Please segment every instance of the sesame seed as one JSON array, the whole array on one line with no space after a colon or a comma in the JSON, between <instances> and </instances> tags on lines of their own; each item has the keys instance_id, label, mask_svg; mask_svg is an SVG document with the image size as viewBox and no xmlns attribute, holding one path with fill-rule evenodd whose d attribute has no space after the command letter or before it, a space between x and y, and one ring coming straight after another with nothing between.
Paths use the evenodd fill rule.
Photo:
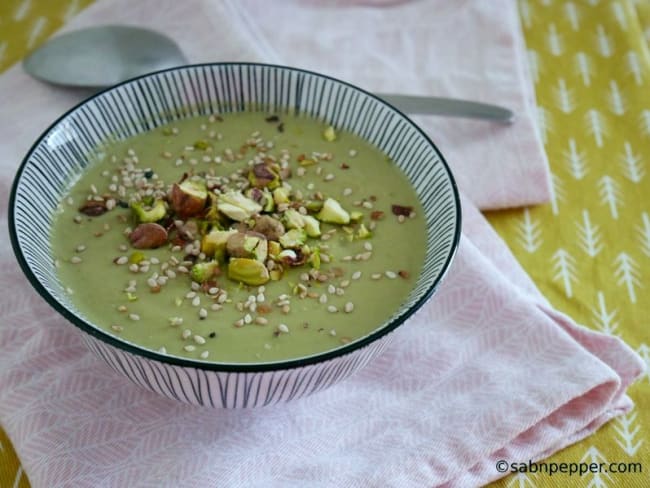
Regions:
<instances>
[{"instance_id":1,"label":"sesame seed","mask_svg":"<svg viewBox=\"0 0 650 488\"><path fill-rule=\"evenodd\" d=\"M252 321L253 320L250 314L246 314L243 318L245 324L250 324Z\"/></svg>"},{"instance_id":2,"label":"sesame seed","mask_svg":"<svg viewBox=\"0 0 650 488\"><path fill-rule=\"evenodd\" d=\"M264 325L268 324L268 320L266 318L262 317L258 317L255 319L255 323L259 325Z\"/></svg>"},{"instance_id":3,"label":"sesame seed","mask_svg":"<svg viewBox=\"0 0 650 488\"><path fill-rule=\"evenodd\" d=\"M223 308L222 305L218 304L219 303L215 303L210 306L211 310L216 311L218 311L222 309Z\"/></svg>"},{"instance_id":4,"label":"sesame seed","mask_svg":"<svg viewBox=\"0 0 650 488\"><path fill-rule=\"evenodd\" d=\"M183 322L183 318L181 317L170 317L169 320L170 325L175 327L178 326L182 325Z\"/></svg>"},{"instance_id":5,"label":"sesame seed","mask_svg":"<svg viewBox=\"0 0 650 488\"><path fill-rule=\"evenodd\" d=\"M244 326L244 322L243 319L240 319L234 322L235 327L242 327Z\"/></svg>"},{"instance_id":6,"label":"sesame seed","mask_svg":"<svg viewBox=\"0 0 650 488\"><path fill-rule=\"evenodd\" d=\"M328 298L326 294L322 294L321 296L320 294L319 301L322 305L323 304L327 303L328 299Z\"/></svg>"},{"instance_id":7,"label":"sesame seed","mask_svg":"<svg viewBox=\"0 0 650 488\"><path fill-rule=\"evenodd\" d=\"M391 279L395 279L397 276L397 274L395 272L391 271L386 271L385 274L387 278Z\"/></svg>"},{"instance_id":8,"label":"sesame seed","mask_svg":"<svg viewBox=\"0 0 650 488\"><path fill-rule=\"evenodd\" d=\"M201 301L199 296L195 296L192 300L192 306L197 307L199 306Z\"/></svg>"},{"instance_id":9,"label":"sesame seed","mask_svg":"<svg viewBox=\"0 0 650 488\"><path fill-rule=\"evenodd\" d=\"M200 353L200 358L203 359L207 359L209 355L209 350L208 352L207 350Z\"/></svg>"},{"instance_id":10,"label":"sesame seed","mask_svg":"<svg viewBox=\"0 0 650 488\"><path fill-rule=\"evenodd\" d=\"M74 256L70 258L70 262L73 264L78 264L82 262L82 258L78 256Z\"/></svg>"},{"instance_id":11,"label":"sesame seed","mask_svg":"<svg viewBox=\"0 0 650 488\"><path fill-rule=\"evenodd\" d=\"M364 201L361 206L367 209L372 209L373 207L373 206L372 202L368 201Z\"/></svg>"},{"instance_id":12,"label":"sesame seed","mask_svg":"<svg viewBox=\"0 0 650 488\"><path fill-rule=\"evenodd\" d=\"M355 157L357 155L357 151L354 149L350 149L348 153L349 157Z\"/></svg>"},{"instance_id":13,"label":"sesame seed","mask_svg":"<svg viewBox=\"0 0 650 488\"><path fill-rule=\"evenodd\" d=\"M166 276L171 279L175 278L176 277L176 273L172 270L171 269L167 269L165 272Z\"/></svg>"},{"instance_id":14,"label":"sesame seed","mask_svg":"<svg viewBox=\"0 0 650 488\"><path fill-rule=\"evenodd\" d=\"M278 325L278 331L282 333L288 333L289 331L289 329L287 325L282 323Z\"/></svg>"},{"instance_id":15,"label":"sesame seed","mask_svg":"<svg viewBox=\"0 0 650 488\"><path fill-rule=\"evenodd\" d=\"M194 335L193 339L196 344L202 345L206 343L206 342L205 338L199 335Z\"/></svg>"},{"instance_id":16,"label":"sesame seed","mask_svg":"<svg viewBox=\"0 0 650 488\"><path fill-rule=\"evenodd\" d=\"M189 271L187 267L183 266L178 266L177 269L178 272L183 273L188 273Z\"/></svg>"},{"instance_id":17,"label":"sesame seed","mask_svg":"<svg viewBox=\"0 0 650 488\"><path fill-rule=\"evenodd\" d=\"M361 278L362 274L362 272L360 271L356 271L352 274L351 278L354 280L357 280Z\"/></svg>"},{"instance_id":18,"label":"sesame seed","mask_svg":"<svg viewBox=\"0 0 650 488\"><path fill-rule=\"evenodd\" d=\"M147 285L151 288L158 286L158 283L156 279L154 278L149 278L147 281Z\"/></svg>"},{"instance_id":19,"label":"sesame seed","mask_svg":"<svg viewBox=\"0 0 650 488\"><path fill-rule=\"evenodd\" d=\"M151 257L150 259L150 263L156 265L160 263L159 259L155 257Z\"/></svg>"},{"instance_id":20,"label":"sesame seed","mask_svg":"<svg viewBox=\"0 0 650 488\"><path fill-rule=\"evenodd\" d=\"M123 327L119 325L114 325L116 324L112 325L111 324L111 329L117 332L119 332L123 331Z\"/></svg>"},{"instance_id":21,"label":"sesame seed","mask_svg":"<svg viewBox=\"0 0 650 488\"><path fill-rule=\"evenodd\" d=\"M133 321L138 321L140 320L140 316L137 314L133 313L128 315L129 319Z\"/></svg>"},{"instance_id":22,"label":"sesame seed","mask_svg":"<svg viewBox=\"0 0 650 488\"><path fill-rule=\"evenodd\" d=\"M343 262L344 261L351 261L353 260L353 256L349 255L342 257Z\"/></svg>"},{"instance_id":23,"label":"sesame seed","mask_svg":"<svg viewBox=\"0 0 650 488\"><path fill-rule=\"evenodd\" d=\"M204 319L207 317L208 313L206 309L205 308L201 308L199 311L199 317L200 319Z\"/></svg>"},{"instance_id":24,"label":"sesame seed","mask_svg":"<svg viewBox=\"0 0 650 488\"><path fill-rule=\"evenodd\" d=\"M138 272L140 269L138 265L136 264L130 264L129 266L129 270L132 272Z\"/></svg>"},{"instance_id":25,"label":"sesame seed","mask_svg":"<svg viewBox=\"0 0 650 488\"><path fill-rule=\"evenodd\" d=\"M341 288L346 288L350 285L350 281L348 280L342 280L340 284Z\"/></svg>"},{"instance_id":26,"label":"sesame seed","mask_svg":"<svg viewBox=\"0 0 650 488\"><path fill-rule=\"evenodd\" d=\"M404 215L399 215L397 218L397 219L399 223L403 223L406 219Z\"/></svg>"},{"instance_id":27,"label":"sesame seed","mask_svg":"<svg viewBox=\"0 0 650 488\"><path fill-rule=\"evenodd\" d=\"M189 338L192 336L192 332L190 329L187 329L183 330L181 335L184 340Z\"/></svg>"},{"instance_id":28,"label":"sesame seed","mask_svg":"<svg viewBox=\"0 0 650 488\"><path fill-rule=\"evenodd\" d=\"M79 253L80 253L86 250L86 246L84 245L80 245L76 247L75 251Z\"/></svg>"},{"instance_id":29,"label":"sesame seed","mask_svg":"<svg viewBox=\"0 0 650 488\"><path fill-rule=\"evenodd\" d=\"M225 293L220 294L217 300L218 303L222 304L227 301L228 297L227 298L227 293L223 292Z\"/></svg>"},{"instance_id":30,"label":"sesame seed","mask_svg":"<svg viewBox=\"0 0 650 488\"><path fill-rule=\"evenodd\" d=\"M373 247L371 243L369 242L365 242L364 245L364 249L368 251L372 251L373 249Z\"/></svg>"},{"instance_id":31,"label":"sesame seed","mask_svg":"<svg viewBox=\"0 0 650 488\"><path fill-rule=\"evenodd\" d=\"M159 352L163 354L166 354L167 352L166 348L163 346L159 348L158 351Z\"/></svg>"},{"instance_id":32,"label":"sesame seed","mask_svg":"<svg viewBox=\"0 0 650 488\"><path fill-rule=\"evenodd\" d=\"M354 304L351 302L347 302L344 307L344 311L347 313L351 313L354 309Z\"/></svg>"},{"instance_id":33,"label":"sesame seed","mask_svg":"<svg viewBox=\"0 0 650 488\"><path fill-rule=\"evenodd\" d=\"M371 277L373 280L377 280L381 278L383 276L379 273L375 273L371 275Z\"/></svg>"},{"instance_id":34,"label":"sesame seed","mask_svg":"<svg viewBox=\"0 0 650 488\"><path fill-rule=\"evenodd\" d=\"M258 303L259 302L264 302L265 300L265 296L261 291L260 294L259 292L256 298Z\"/></svg>"},{"instance_id":35,"label":"sesame seed","mask_svg":"<svg viewBox=\"0 0 650 488\"><path fill-rule=\"evenodd\" d=\"M117 310L122 313L127 311L127 307L123 305L121 305L117 307Z\"/></svg>"},{"instance_id":36,"label":"sesame seed","mask_svg":"<svg viewBox=\"0 0 650 488\"><path fill-rule=\"evenodd\" d=\"M336 295L341 296L345 294L345 290L342 288L336 288Z\"/></svg>"},{"instance_id":37,"label":"sesame seed","mask_svg":"<svg viewBox=\"0 0 650 488\"><path fill-rule=\"evenodd\" d=\"M191 291L187 293L186 296L187 299L192 299L196 297L197 295L198 294L194 291Z\"/></svg>"},{"instance_id":38,"label":"sesame seed","mask_svg":"<svg viewBox=\"0 0 650 488\"><path fill-rule=\"evenodd\" d=\"M329 332L329 335L334 336L336 336L336 331L333 329L332 328Z\"/></svg>"},{"instance_id":39,"label":"sesame seed","mask_svg":"<svg viewBox=\"0 0 650 488\"><path fill-rule=\"evenodd\" d=\"M331 173L330 173L326 175L324 179L326 180L324 181L331 181L336 177Z\"/></svg>"},{"instance_id":40,"label":"sesame seed","mask_svg":"<svg viewBox=\"0 0 650 488\"><path fill-rule=\"evenodd\" d=\"M339 312L336 306L332 305L331 305L327 307L328 312L333 313Z\"/></svg>"},{"instance_id":41,"label":"sesame seed","mask_svg":"<svg viewBox=\"0 0 650 488\"><path fill-rule=\"evenodd\" d=\"M281 310L284 314L288 314L290 311L290 306L288 305L284 305Z\"/></svg>"},{"instance_id":42,"label":"sesame seed","mask_svg":"<svg viewBox=\"0 0 650 488\"><path fill-rule=\"evenodd\" d=\"M192 352L196 349L194 345L191 345L189 344L183 347L184 351L188 352Z\"/></svg>"},{"instance_id":43,"label":"sesame seed","mask_svg":"<svg viewBox=\"0 0 650 488\"><path fill-rule=\"evenodd\" d=\"M83 219L82 218L82 217L77 215L73 218L74 222L79 224L80 223L81 223Z\"/></svg>"}]
</instances>

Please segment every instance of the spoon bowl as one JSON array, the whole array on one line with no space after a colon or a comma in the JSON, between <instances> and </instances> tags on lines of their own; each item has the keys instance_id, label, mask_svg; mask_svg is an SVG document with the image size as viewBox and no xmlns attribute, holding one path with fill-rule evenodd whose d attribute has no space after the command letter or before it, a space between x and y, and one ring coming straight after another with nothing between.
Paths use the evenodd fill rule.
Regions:
<instances>
[{"instance_id":1,"label":"spoon bowl","mask_svg":"<svg viewBox=\"0 0 650 488\"><path fill-rule=\"evenodd\" d=\"M128 79L140 76L144 74L187 64L187 60L176 43L167 36L152 30L128 26L108 25L73 31L54 38L28 56L23 63L25 70L33 77L54 84L67 86L100 88L114 85Z\"/></svg>"}]
</instances>

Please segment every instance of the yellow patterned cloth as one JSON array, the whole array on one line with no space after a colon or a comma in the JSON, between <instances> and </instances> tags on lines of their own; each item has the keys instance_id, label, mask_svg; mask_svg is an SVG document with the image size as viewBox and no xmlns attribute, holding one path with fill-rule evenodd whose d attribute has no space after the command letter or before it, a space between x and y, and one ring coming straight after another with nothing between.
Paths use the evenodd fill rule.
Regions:
<instances>
[{"instance_id":1,"label":"yellow patterned cloth","mask_svg":"<svg viewBox=\"0 0 650 488\"><path fill-rule=\"evenodd\" d=\"M585 325L605 333L620 336L650 364L650 289L650 177L647 173L650 156L650 0L521 0L519 6L537 97L540 125L553 176L553 199L550 205L489 214L489 219L552 304ZM650 487L650 376L646 376L628 391L637 406L630 413L607 424L595 434L545 460L557 463L641 463L643 474L588 473L583 475L519 473L497 481L494 486L521 487L606 487L611 486ZM50 0L46 3L27 0L5 0L0 3L0 72L17 62L92 0ZM30 485L5 433L0 428L0 487L26 487Z\"/></svg>"}]
</instances>

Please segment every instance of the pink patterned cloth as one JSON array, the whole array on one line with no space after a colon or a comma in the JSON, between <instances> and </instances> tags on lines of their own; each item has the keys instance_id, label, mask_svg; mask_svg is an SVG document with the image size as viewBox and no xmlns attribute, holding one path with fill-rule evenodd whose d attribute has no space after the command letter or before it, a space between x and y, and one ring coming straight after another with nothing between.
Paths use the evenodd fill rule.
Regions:
<instances>
[{"instance_id":1,"label":"pink patterned cloth","mask_svg":"<svg viewBox=\"0 0 650 488\"><path fill-rule=\"evenodd\" d=\"M373 89L408 90L477 98L514 107L520 118L512 128L469 122L441 120L424 124L449 158L464 191L464 233L456 259L440 290L409 323L397 329L387 351L351 379L316 395L288 404L246 411L216 411L186 406L146 392L113 372L85 348L77 331L57 315L31 289L16 265L6 234L7 202L0 205L0 328L0 422L10 436L34 488L48 487L385 486L474 486L502 476L494 466L499 458L514 462L540 459L592 433L608 420L632 407L625 388L644 370L641 360L621 340L586 330L551 308L477 209L542 201L547 195L545 162L529 111L530 89L523 71L514 2L489 2L416 2L383 7L338 5L342 21L330 25L334 11L326 3L306 1L292 11L303 21L281 22L284 10L259 11L254 0L241 3L161 2L100 1L72 22L73 26L122 21L155 26L174 35L193 61L234 59L276 61L328 71ZM80 97L76 92L47 87L27 78L17 66L0 77L0 92L19 94L3 103L3 120L11 120L0 145L0 191L7 196L12 175L29 144L48 123ZM272 22L297 37L311 32L313 43L291 54L289 38L271 37L267 31ZM350 25L356 25L364 37L347 68L337 43L351 42ZM379 44L384 49L420 49L412 60L402 55L403 66L394 65L398 52L373 51ZM400 29L402 25L429 26L412 30L418 44ZM461 30L461 20L474 21L471 37ZM451 57L444 49L466 53L471 62ZM350 70L364 57L363 71L354 76Z\"/></svg>"}]
</instances>

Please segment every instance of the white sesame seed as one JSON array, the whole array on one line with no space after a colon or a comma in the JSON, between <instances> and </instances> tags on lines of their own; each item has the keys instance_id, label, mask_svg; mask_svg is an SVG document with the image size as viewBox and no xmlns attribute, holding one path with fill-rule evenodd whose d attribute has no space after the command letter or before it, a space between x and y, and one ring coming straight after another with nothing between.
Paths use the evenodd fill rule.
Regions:
<instances>
[{"instance_id":1,"label":"white sesame seed","mask_svg":"<svg viewBox=\"0 0 650 488\"><path fill-rule=\"evenodd\" d=\"M287 325L282 323L278 325L278 331L282 333L288 333L289 331L289 329Z\"/></svg>"},{"instance_id":2,"label":"white sesame seed","mask_svg":"<svg viewBox=\"0 0 650 488\"><path fill-rule=\"evenodd\" d=\"M170 317L169 320L170 325L175 327L178 326L182 325L183 322L183 318L181 317Z\"/></svg>"},{"instance_id":3,"label":"white sesame seed","mask_svg":"<svg viewBox=\"0 0 650 488\"><path fill-rule=\"evenodd\" d=\"M351 302L347 302L344 307L344 311L347 313L351 313L354 309L354 304Z\"/></svg>"},{"instance_id":4,"label":"white sesame seed","mask_svg":"<svg viewBox=\"0 0 650 488\"><path fill-rule=\"evenodd\" d=\"M237 327L243 327L244 323L243 319L239 319L233 323Z\"/></svg>"},{"instance_id":5,"label":"white sesame seed","mask_svg":"<svg viewBox=\"0 0 650 488\"><path fill-rule=\"evenodd\" d=\"M119 332L123 331L123 327L119 325L111 325L111 329L117 332Z\"/></svg>"},{"instance_id":6,"label":"white sesame seed","mask_svg":"<svg viewBox=\"0 0 650 488\"><path fill-rule=\"evenodd\" d=\"M397 275L395 272L391 271L386 271L385 274L389 279L394 279L398 276Z\"/></svg>"},{"instance_id":7,"label":"white sesame seed","mask_svg":"<svg viewBox=\"0 0 650 488\"><path fill-rule=\"evenodd\" d=\"M151 257L150 259L150 263L156 265L160 263L159 259L155 257Z\"/></svg>"},{"instance_id":8,"label":"white sesame seed","mask_svg":"<svg viewBox=\"0 0 650 488\"><path fill-rule=\"evenodd\" d=\"M377 280L381 278L383 276L379 273L375 273L371 275L371 277L373 280Z\"/></svg>"},{"instance_id":9,"label":"white sesame seed","mask_svg":"<svg viewBox=\"0 0 650 488\"><path fill-rule=\"evenodd\" d=\"M84 245L78 245L75 250L76 252L80 253L86 250L86 246Z\"/></svg>"},{"instance_id":10,"label":"white sesame seed","mask_svg":"<svg viewBox=\"0 0 650 488\"><path fill-rule=\"evenodd\" d=\"M350 188L345 188L343 191L343 195L346 196L348 196L352 194L352 189Z\"/></svg>"},{"instance_id":11,"label":"white sesame seed","mask_svg":"<svg viewBox=\"0 0 650 488\"><path fill-rule=\"evenodd\" d=\"M187 339L191 337L192 335L192 331L189 329L184 329L181 335L183 339Z\"/></svg>"},{"instance_id":12,"label":"white sesame seed","mask_svg":"<svg viewBox=\"0 0 650 488\"><path fill-rule=\"evenodd\" d=\"M264 317L258 317L255 319L255 323L259 325L264 325L268 324L268 320Z\"/></svg>"},{"instance_id":13,"label":"white sesame seed","mask_svg":"<svg viewBox=\"0 0 650 488\"><path fill-rule=\"evenodd\" d=\"M372 251L373 249L372 243L368 242L365 242L364 245L364 249L368 251Z\"/></svg>"},{"instance_id":14,"label":"white sesame seed","mask_svg":"<svg viewBox=\"0 0 650 488\"><path fill-rule=\"evenodd\" d=\"M222 309L223 308L222 305L218 304L219 303L215 303L210 306L211 310L216 311L218 311Z\"/></svg>"},{"instance_id":15,"label":"white sesame seed","mask_svg":"<svg viewBox=\"0 0 650 488\"><path fill-rule=\"evenodd\" d=\"M328 312L333 313L339 312L336 306L332 305L331 305L327 307Z\"/></svg>"},{"instance_id":16,"label":"white sesame seed","mask_svg":"<svg viewBox=\"0 0 650 488\"><path fill-rule=\"evenodd\" d=\"M199 335L194 335L193 339L196 344L202 345L206 343L206 342L205 338Z\"/></svg>"},{"instance_id":17,"label":"white sesame seed","mask_svg":"<svg viewBox=\"0 0 650 488\"><path fill-rule=\"evenodd\" d=\"M373 206L372 202L368 201L364 201L362 204L363 207L367 209L372 209L373 207Z\"/></svg>"},{"instance_id":18,"label":"white sesame seed","mask_svg":"<svg viewBox=\"0 0 650 488\"><path fill-rule=\"evenodd\" d=\"M193 298L191 304L192 302L192 306L197 307L199 306L201 301L199 296L197 296Z\"/></svg>"},{"instance_id":19,"label":"white sesame seed","mask_svg":"<svg viewBox=\"0 0 650 488\"><path fill-rule=\"evenodd\" d=\"M133 313L128 315L129 319L133 321L138 321L140 320L140 316L137 314Z\"/></svg>"},{"instance_id":20,"label":"white sesame seed","mask_svg":"<svg viewBox=\"0 0 650 488\"><path fill-rule=\"evenodd\" d=\"M349 255L342 257L343 262L344 261L351 261L353 260L353 256Z\"/></svg>"},{"instance_id":21,"label":"white sesame seed","mask_svg":"<svg viewBox=\"0 0 650 488\"><path fill-rule=\"evenodd\" d=\"M346 288L350 285L350 281L348 280L342 280L340 284L341 288Z\"/></svg>"},{"instance_id":22,"label":"white sesame seed","mask_svg":"<svg viewBox=\"0 0 650 488\"><path fill-rule=\"evenodd\" d=\"M329 332L329 335L334 336L336 336L336 331L333 329L332 328Z\"/></svg>"},{"instance_id":23,"label":"white sesame seed","mask_svg":"<svg viewBox=\"0 0 650 488\"><path fill-rule=\"evenodd\" d=\"M362 274L362 272L360 271L356 271L352 274L351 278L354 280L357 280L361 278Z\"/></svg>"},{"instance_id":24,"label":"white sesame seed","mask_svg":"<svg viewBox=\"0 0 650 488\"><path fill-rule=\"evenodd\" d=\"M208 293L211 295L215 295L219 292L219 288L215 287L211 287L210 289L209 287Z\"/></svg>"},{"instance_id":25,"label":"white sesame seed","mask_svg":"<svg viewBox=\"0 0 650 488\"><path fill-rule=\"evenodd\" d=\"M258 303L259 301L260 303L265 301L265 297L264 293L260 292L260 294L259 292L256 298Z\"/></svg>"},{"instance_id":26,"label":"white sesame seed","mask_svg":"<svg viewBox=\"0 0 650 488\"><path fill-rule=\"evenodd\" d=\"M336 288L336 295L341 296L345 294L345 290L342 288Z\"/></svg>"},{"instance_id":27,"label":"white sesame seed","mask_svg":"<svg viewBox=\"0 0 650 488\"><path fill-rule=\"evenodd\" d=\"M272 346L270 344L266 343L265 343L263 347L267 350L270 350Z\"/></svg>"},{"instance_id":28,"label":"white sesame seed","mask_svg":"<svg viewBox=\"0 0 650 488\"><path fill-rule=\"evenodd\" d=\"M403 223L406 219L404 215L399 215L397 218L397 219L399 223Z\"/></svg>"},{"instance_id":29,"label":"white sesame seed","mask_svg":"<svg viewBox=\"0 0 650 488\"><path fill-rule=\"evenodd\" d=\"M167 352L166 348L163 346L159 348L158 351L159 352L163 354L166 354Z\"/></svg>"},{"instance_id":30,"label":"white sesame seed","mask_svg":"<svg viewBox=\"0 0 650 488\"><path fill-rule=\"evenodd\" d=\"M336 177L331 173L330 173L326 175L324 179L326 180L324 181L331 181Z\"/></svg>"},{"instance_id":31,"label":"white sesame seed","mask_svg":"<svg viewBox=\"0 0 650 488\"><path fill-rule=\"evenodd\" d=\"M154 288L158 286L158 284L157 280L153 278L149 278L147 281L147 285L151 288Z\"/></svg>"},{"instance_id":32,"label":"white sesame seed","mask_svg":"<svg viewBox=\"0 0 650 488\"><path fill-rule=\"evenodd\" d=\"M333 294L336 292L336 287L334 285L330 284L327 289L328 293Z\"/></svg>"},{"instance_id":33,"label":"white sesame seed","mask_svg":"<svg viewBox=\"0 0 650 488\"><path fill-rule=\"evenodd\" d=\"M319 298L319 301L322 305L323 304L327 303L328 299L328 298L326 294L321 294Z\"/></svg>"},{"instance_id":34,"label":"white sesame seed","mask_svg":"<svg viewBox=\"0 0 650 488\"><path fill-rule=\"evenodd\" d=\"M194 345L189 344L183 347L184 351L188 352L192 352L196 349Z\"/></svg>"},{"instance_id":35,"label":"white sesame seed","mask_svg":"<svg viewBox=\"0 0 650 488\"><path fill-rule=\"evenodd\" d=\"M208 313L206 309L205 308L201 308L199 311L199 316L201 319L205 319L207 317Z\"/></svg>"},{"instance_id":36,"label":"white sesame seed","mask_svg":"<svg viewBox=\"0 0 650 488\"><path fill-rule=\"evenodd\" d=\"M252 322L252 318L250 314L246 314L243 318L245 324L250 324Z\"/></svg>"},{"instance_id":37,"label":"white sesame seed","mask_svg":"<svg viewBox=\"0 0 650 488\"><path fill-rule=\"evenodd\" d=\"M209 355L209 350L208 352L207 350L200 353L200 358L203 359L207 359Z\"/></svg>"},{"instance_id":38,"label":"white sesame seed","mask_svg":"<svg viewBox=\"0 0 650 488\"><path fill-rule=\"evenodd\" d=\"M357 155L357 151L354 149L350 149L348 153L349 157L355 157Z\"/></svg>"},{"instance_id":39,"label":"white sesame seed","mask_svg":"<svg viewBox=\"0 0 650 488\"><path fill-rule=\"evenodd\" d=\"M308 273L302 273L300 276L300 280L303 281L309 281L310 277Z\"/></svg>"},{"instance_id":40,"label":"white sesame seed","mask_svg":"<svg viewBox=\"0 0 650 488\"><path fill-rule=\"evenodd\" d=\"M74 256L70 258L70 262L73 264L78 264L82 262L82 258L78 256Z\"/></svg>"},{"instance_id":41,"label":"white sesame seed","mask_svg":"<svg viewBox=\"0 0 650 488\"><path fill-rule=\"evenodd\" d=\"M288 314L290 311L290 306L288 305L284 305L281 309L282 313L284 314Z\"/></svg>"},{"instance_id":42,"label":"white sesame seed","mask_svg":"<svg viewBox=\"0 0 650 488\"><path fill-rule=\"evenodd\" d=\"M197 295L198 294L194 291L191 291L187 293L185 297L188 299L192 299L196 297Z\"/></svg>"},{"instance_id":43,"label":"white sesame seed","mask_svg":"<svg viewBox=\"0 0 650 488\"><path fill-rule=\"evenodd\" d=\"M129 265L129 270L132 272L138 272L140 269L138 265L133 263Z\"/></svg>"},{"instance_id":44,"label":"white sesame seed","mask_svg":"<svg viewBox=\"0 0 650 488\"><path fill-rule=\"evenodd\" d=\"M183 273L188 273L189 271L187 267L183 266L178 266L177 269L178 272Z\"/></svg>"},{"instance_id":45,"label":"white sesame seed","mask_svg":"<svg viewBox=\"0 0 650 488\"><path fill-rule=\"evenodd\" d=\"M228 298L227 293L223 292L225 293L220 294L217 300L218 303L222 304L227 301Z\"/></svg>"},{"instance_id":46,"label":"white sesame seed","mask_svg":"<svg viewBox=\"0 0 650 488\"><path fill-rule=\"evenodd\" d=\"M125 312L127 311L127 307L123 305L121 305L117 307L117 310L120 312Z\"/></svg>"},{"instance_id":47,"label":"white sesame seed","mask_svg":"<svg viewBox=\"0 0 650 488\"><path fill-rule=\"evenodd\" d=\"M166 276L171 279L175 278L176 277L176 273L171 269L167 269L165 272Z\"/></svg>"}]
</instances>

